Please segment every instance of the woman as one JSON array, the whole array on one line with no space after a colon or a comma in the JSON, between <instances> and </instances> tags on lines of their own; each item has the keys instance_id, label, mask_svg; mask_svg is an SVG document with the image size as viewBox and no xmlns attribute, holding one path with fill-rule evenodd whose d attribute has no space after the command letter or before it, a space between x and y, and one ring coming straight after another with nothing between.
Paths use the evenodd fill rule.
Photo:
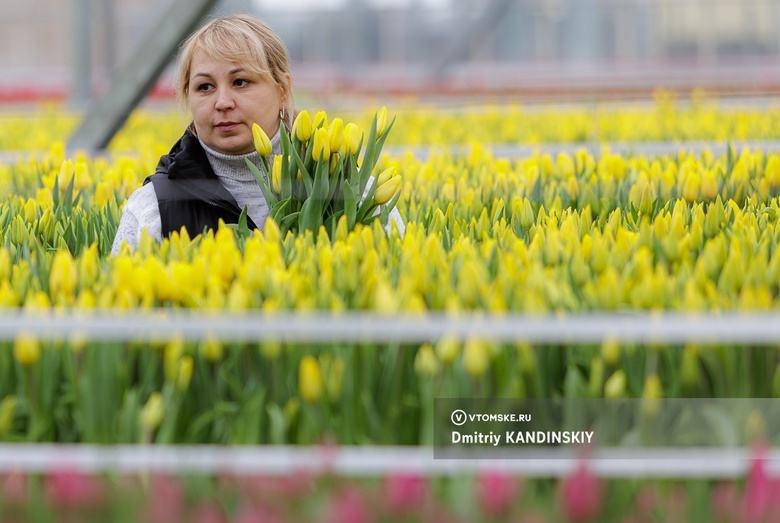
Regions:
<instances>
[{"instance_id":1,"label":"woman","mask_svg":"<svg viewBox=\"0 0 780 523\"><path fill-rule=\"evenodd\" d=\"M216 228L220 218L226 223L237 223L242 209L246 206L249 229L263 229L269 210L260 188L245 162L246 157L263 172L259 155L254 149L251 128L256 121L272 139L273 155L281 154L279 125L291 129L294 110L288 51L283 42L264 22L247 14L215 18L188 38L180 53L177 91L179 97L192 113L192 123L167 155L161 158L154 175L147 178L142 186L131 195L124 208L111 253L118 254L123 242L137 246L144 228L152 238L159 240L184 227L192 237L209 228ZM395 208L391 217L403 233L404 225Z\"/></svg>"}]
</instances>

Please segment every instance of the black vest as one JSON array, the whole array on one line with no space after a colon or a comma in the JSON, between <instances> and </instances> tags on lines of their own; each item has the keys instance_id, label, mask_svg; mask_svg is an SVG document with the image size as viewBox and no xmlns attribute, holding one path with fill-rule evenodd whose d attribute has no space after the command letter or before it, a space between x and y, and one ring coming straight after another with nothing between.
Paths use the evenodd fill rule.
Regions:
<instances>
[{"instance_id":1,"label":"black vest","mask_svg":"<svg viewBox=\"0 0 780 523\"><path fill-rule=\"evenodd\" d=\"M211 167L206 154L197 137L188 130L172 148L168 154L161 157L154 175L147 177L144 184L152 182L157 197L163 237L167 237L173 232L185 227L191 238L209 229L216 229L220 218L227 224L237 224L241 211L232 195L221 183ZM257 227L247 215L247 223L251 231Z\"/></svg>"}]
</instances>

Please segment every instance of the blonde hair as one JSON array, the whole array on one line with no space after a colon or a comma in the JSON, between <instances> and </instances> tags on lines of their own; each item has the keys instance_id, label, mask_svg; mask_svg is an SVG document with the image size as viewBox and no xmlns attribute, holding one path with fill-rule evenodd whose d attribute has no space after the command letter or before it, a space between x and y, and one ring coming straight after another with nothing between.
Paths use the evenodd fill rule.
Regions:
<instances>
[{"instance_id":1,"label":"blonde hair","mask_svg":"<svg viewBox=\"0 0 780 523\"><path fill-rule=\"evenodd\" d=\"M189 94L191 67L193 56L197 50L202 50L213 60L224 63L240 63L246 70L272 82L280 88L284 102L284 115L283 122L288 130L292 127L294 108L292 87L289 75L290 63L288 50L277 34L261 20L250 15L242 14L214 18L190 36L182 45L179 57L177 80L177 94L180 100L187 103Z\"/></svg>"}]
</instances>

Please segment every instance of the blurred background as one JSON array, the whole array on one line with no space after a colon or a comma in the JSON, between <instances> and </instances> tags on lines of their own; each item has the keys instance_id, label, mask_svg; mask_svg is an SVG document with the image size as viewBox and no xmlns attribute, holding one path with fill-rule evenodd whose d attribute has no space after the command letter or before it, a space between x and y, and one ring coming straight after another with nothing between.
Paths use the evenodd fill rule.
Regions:
<instances>
[{"instance_id":1,"label":"blurred background","mask_svg":"<svg viewBox=\"0 0 780 523\"><path fill-rule=\"evenodd\" d=\"M299 96L349 103L363 96L434 98L438 102L476 98L507 99L520 102L578 100L648 99L659 85L687 96L697 86L721 97L775 97L780 88L780 0L222 0L212 9L218 13L251 12L265 19L286 41L293 59L293 73ZM77 108L107 90L112 78L131 58L175 0L4 0L0 12L0 99L7 104L58 98ZM144 102L172 100L170 65L154 84Z\"/></svg>"}]
</instances>

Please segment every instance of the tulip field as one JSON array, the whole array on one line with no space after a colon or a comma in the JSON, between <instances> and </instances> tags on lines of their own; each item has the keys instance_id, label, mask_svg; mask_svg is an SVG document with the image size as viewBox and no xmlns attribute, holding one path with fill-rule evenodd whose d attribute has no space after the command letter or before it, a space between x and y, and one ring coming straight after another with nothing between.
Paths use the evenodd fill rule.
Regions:
<instances>
[{"instance_id":1,"label":"tulip field","mask_svg":"<svg viewBox=\"0 0 780 523\"><path fill-rule=\"evenodd\" d=\"M42 107L32 114L0 114L0 307L32 313L43 311L210 311L275 314L317 311L425 318L428 314L553 315L606 312L626 314L673 312L742 313L776 311L780 306L780 146L734 146L727 142L779 143L780 107L726 108L698 93L685 105L662 92L653 103L598 108L493 106L461 111L413 105L387 109L397 118L376 171L394 167L403 179L397 206L407 226L358 225L350 231L343 219L334 232L284 234L271 219L261 231L247 236L227 225L204 236L175 235L159 244L146 236L135 251L126 247L116 256L109 255L123 205L181 133L186 121L176 112L137 111L103 155L66 150L64 145L79 116L57 107ZM780 352L776 346L741 343L637 343L605 339L597 343L543 343L443 336L423 342L305 342L276 339L237 341L211 336L195 341L173 330L164 338L139 334L135 340L43 339L32 329L0 343L0 440L3 444L390 446L427 447L433 445L433 398L775 398L780 396ZM405 474L350 479L334 475L230 476L91 475L69 471L45 475L0 472L0 522L97 521L523 521L527 522L776 521L780 516L780 484L757 458L745 478L723 481L712 479L598 479L586 462L562 479L531 479L496 471L445 477ZM661 155L613 151L615 144L674 143L676 153ZM560 152L499 156L494 145L560 145ZM375 107L339 115L367 130ZM773 438L756 420L747 430L755 442ZM726 142L721 151L689 144ZM597 155L579 146L603 143Z\"/></svg>"}]
</instances>

